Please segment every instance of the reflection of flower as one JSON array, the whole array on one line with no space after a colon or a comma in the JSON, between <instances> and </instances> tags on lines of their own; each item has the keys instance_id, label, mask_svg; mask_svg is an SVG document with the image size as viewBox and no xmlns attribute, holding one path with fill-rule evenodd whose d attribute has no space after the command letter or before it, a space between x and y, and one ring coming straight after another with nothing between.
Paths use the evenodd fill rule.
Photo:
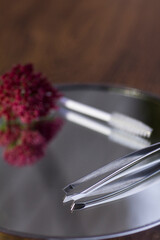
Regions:
<instances>
[{"instance_id":1,"label":"reflection of flower","mask_svg":"<svg viewBox=\"0 0 160 240\"><path fill-rule=\"evenodd\" d=\"M6 125L4 129L0 130L0 145L2 146L6 146L14 142L16 142L20 135L20 130L21 132L20 126L16 124L12 125L14 124L11 125L7 123L6 124Z\"/></svg>"},{"instance_id":2,"label":"reflection of flower","mask_svg":"<svg viewBox=\"0 0 160 240\"><path fill-rule=\"evenodd\" d=\"M0 101L1 105L0 112L0 116L4 117L8 120L19 118L23 122L28 123L35 119L44 116L49 113L50 110L56 108L56 102L60 95L56 89L52 85L48 80L39 73L34 73L32 65L29 64L24 66L18 65L9 72L5 74L0 77Z\"/></svg>"},{"instance_id":3,"label":"reflection of flower","mask_svg":"<svg viewBox=\"0 0 160 240\"><path fill-rule=\"evenodd\" d=\"M46 143L48 143L55 135L56 137L56 135L61 128L63 124L63 123L62 119L58 118L57 118L53 121L40 121L36 123L34 127L44 138Z\"/></svg>"},{"instance_id":4,"label":"reflection of flower","mask_svg":"<svg viewBox=\"0 0 160 240\"><path fill-rule=\"evenodd\" d=\"M21 143L11 148L10 147L5 150L4 155L5 160L12 165L22 166L25 165L32 164L35 162L44 155L45 140L38 131L24 131L22 134L21 139Z\"/></svg>"},{"instance_id":5,"label":"reflection of flower","mask_svg":"<svg viewBox=\"0 0 160 240\"><path fill-rule=\"evenodd\" d=\"M11 71L5 74L0 77L0 116L1 120L0 125L0 145L5 147L4 156L5 160L12 165L21 166L31 164L35 162L44 155L44 152L48 142L55 136L60 129L63 123L61 119L53 119L49 114L52 109L57 110L56 102L62 96L52 85L48 80L39 73L34 73L32 64L27 65L18 65L11 69Z\"/></svg>"},{"instance_id":6,"label":"reflection of flower","mask_svg":"<svg viewBox=\"0 0 160 240\"><path fill-rule=\"evenodd\" d=\"M9 130L8 128L1 136L1 131L0 134L0 144L6 146L6 148L4 152L4 157L7 162L12 165L21 166L32 164L37 161L42 157L43 157L47 143L54 137L55 137L59 130L61 129L63 122L61 119L57 118L57 119L51 121L47 120L43 121L37 121L36 123L32 124L25 125L25 128L19 126L19 130L18 128L14 129L16 125L12 125Z\"/></svg>"}]
</instances>

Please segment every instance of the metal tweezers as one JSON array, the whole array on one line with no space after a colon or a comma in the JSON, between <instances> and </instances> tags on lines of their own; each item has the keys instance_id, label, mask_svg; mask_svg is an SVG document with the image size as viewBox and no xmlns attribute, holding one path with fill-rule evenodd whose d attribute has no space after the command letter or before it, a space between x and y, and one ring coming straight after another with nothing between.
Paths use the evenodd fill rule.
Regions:
<instances>
[{"instance_id":1,"label":"metal tweezers","mask_svg":"<svg viewBox=\"0 0 160 240\"><path fill-rule=\"evenodd\" d=\"M146 148L139 150L121 158L114 161L93 172L82 178L68 185L63 189L66 195L64 199L64 203L69 201L73 201L71 208L72 211L79 209L83 209L95 206L109 202L129 195L136 191L140 191L144 185L153 180L153 177L157 176L160 171L160 143L156 143Z\"/></svg>"}]
</instances>

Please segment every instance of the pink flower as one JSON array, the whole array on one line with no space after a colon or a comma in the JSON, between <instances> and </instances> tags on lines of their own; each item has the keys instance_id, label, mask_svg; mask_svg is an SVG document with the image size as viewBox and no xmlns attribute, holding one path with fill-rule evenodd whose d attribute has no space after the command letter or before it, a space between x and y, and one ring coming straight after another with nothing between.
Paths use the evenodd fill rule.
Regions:
<instances>
[{"instance_id":1,"label":"pink flower","mask_svg":"<svg viewBox=\"0 0 160 240\"><path fill-rule=\"evenodd\" d=\"M45 140L38 131L29 131L29 130L23 132L21 138L21 144L19 144L16 146L12 148L7 148L4 153L4 157L7 162L12 165L19 166L31 165L32 164L36 162L42 157L43 157L44 153L45 144Z\"/></svg>"},{"instance_id":2,"label":"pink flower","mask_svg":"<svg viewBox=\"0 0 160 240\"><path fill-rule=\"evenodd\" d=\"M18 65L9 72L0 77L0 101L1 103L0 116L4 116L8 120L14 119L16 118L20 118L22 122L28 123L32 121L48 114L51 109L56 109L56 103L57 99L61 96L48 80L39 73L34 73L32 65L30 64L24 66Z\"/></svg>"},{"instance_id":3,"label":"pink flower","mask_svg":"<svg viewBox=\"0 0 160 240\"><path fill-rule=\"evenodd\" d=\"M17 141L19 138L21 134L21 129L19 125L15 124L16 125L11 125L7 124L4 130L0 130L0 145L2 146L6 146L11 144Z\"/></svg>"},{"instance_id":4,"label":"pink flower","mask_svg":"<svg viewBox=\"0 0 160 240\"><path fill-rule=\"evenodd\" d=\"M26 65L17 65L8 72L0 77L0 116L3 120L0 126L0 145L7 147L5 148L4 157L7 162L13 165L22 166L34 163L44 155L44 152L48 142L54 137L61 128L63 123L62 119L47 120L47 116L52 109L56 110L57 106L56 104L61 95L52 85L48 80L39 73L35 73L31 64Z\"/></svg>"}]
</instances>

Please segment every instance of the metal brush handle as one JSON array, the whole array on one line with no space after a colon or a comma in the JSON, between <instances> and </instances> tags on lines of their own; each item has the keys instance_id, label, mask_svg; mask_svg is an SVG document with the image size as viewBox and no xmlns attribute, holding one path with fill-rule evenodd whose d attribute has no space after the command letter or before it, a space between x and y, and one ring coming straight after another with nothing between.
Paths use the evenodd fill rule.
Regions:
<instances>
[{"instance_id":1,"label":"metal brush handle","mask_svg":"<svg viewBox=\"0 0 160 240\"><path fill-rule=\"evenodd\" d=\"M152 128L147 125L144 123L134 118L127 116L123 114L117 113L109 113L105 111L89 106L67 98L65 97L61 97L59 101L60 105L61 105L66 108L80 113L99 120L106 122L108 122L109 125L127 132L133 133L133 134L145 137L150 137L150 136L152 132Z\"/></svg>"}]
</instances>

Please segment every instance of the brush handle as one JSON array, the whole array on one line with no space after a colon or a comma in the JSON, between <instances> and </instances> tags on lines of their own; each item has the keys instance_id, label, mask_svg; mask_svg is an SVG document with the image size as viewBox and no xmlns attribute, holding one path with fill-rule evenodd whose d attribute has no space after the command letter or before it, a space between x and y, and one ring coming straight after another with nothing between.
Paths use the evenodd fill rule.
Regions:
<instances>
[{"instance_id":1,"label":"brush handle","mask_svg":"<svg viewBox=\"0 0 160 240\"><path fill-rule=\"evenodd\" d=\"M63 117L69 121L89 129L109 137L110 140L119 144L136 150L139 149L144 148L150 145L150 143L147 139L143 139L142 137L131 134L117 129L113 129L112 127L109 127L101 123L84 116L78 113L71 111L68 110L64 108L60 108L59 111L59 112Z\"/></svg>"},{"instance_id":2,"label":"brush handle","mask_svg":"<svg viewBox=\"0 0 160 240\"><path fill-rule=\"evenodd\" d=\"M108 113L101 110L95 108L78 102L67 98L65 97L61 97L59 101L63 106L71 110L74 110L75 111L89 116L103 121L109 122L111 118L111 114Z\"/></svg>"},{"instance_id":3,"label":"brush handle","mask_svg":"<svg viewBox=\"0 0 160 240\"><path fill-rule=\"evenodd\" d=\"M147 137L147 138L150 137L151 134L153 129L144 123L138 120L120 113L109 113L95 108L78 102L67 98L65 97L61 97L59 101L60 105L61 105L67 109L77 112L96 119L106 122L108 122L109 125L117 129L122 130L126 132L131 133L138 136Z\"/></svg>"}]
</instances>

